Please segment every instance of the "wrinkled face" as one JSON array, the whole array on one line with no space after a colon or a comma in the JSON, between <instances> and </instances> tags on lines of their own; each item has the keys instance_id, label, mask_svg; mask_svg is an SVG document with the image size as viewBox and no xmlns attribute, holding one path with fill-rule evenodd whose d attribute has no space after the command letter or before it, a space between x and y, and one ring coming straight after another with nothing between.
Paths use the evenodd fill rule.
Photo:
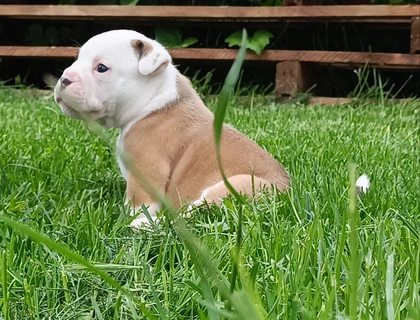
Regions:
<instances>
[{"instance_id":1,"label":"wrinkled face","mask_svg":"<svg viewBox=\"0 0 420 320\"><path fill-rule=\"evenodd\" d=\"M134 93L141 95L141 91L146 89L149 78L158 73L168 65L171 59L168 53L161 45L137 32L128 30L115 30L100 34L92 38L81 47L76 61L64 71L54 89L55 100L66 115L74 118L87 120L89 119L101 122L101 120L114 117L125 108Z\"/></svg>"}]
</instances>

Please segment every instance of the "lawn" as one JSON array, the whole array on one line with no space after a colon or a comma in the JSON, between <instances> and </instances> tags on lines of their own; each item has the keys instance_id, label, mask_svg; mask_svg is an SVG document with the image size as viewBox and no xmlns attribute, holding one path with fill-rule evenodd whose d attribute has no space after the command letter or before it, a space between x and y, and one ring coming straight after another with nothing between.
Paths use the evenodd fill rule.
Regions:
<instances>
[{"instance_id":1,"label":"lawn","mask_svg":"<svg viewBox=\"0 0 420 320\"><path fill-rule=\"evenodd\" d=\"M232 98L225 119L266 149L286 167L292 178L292 187L288 194L275 194L243 207L236 199L228 198L221 207L203 207L196 210L192 218L187 219L186 229L179 229L163 222L135 233L128 227L131 218L124 204L124 181L119 172L114 155L116 131L107 131L103 138L90 132L81 122L64 117L50 97L36 96L30 91L0 90L0 298L0 319L141 319L141 307L151 313L144 318L174 319L420 319L420 131L420 100L415 100L396 105L359 101L343 106L329 107L295 104L277 105L264 98ZM74 261L70 254L62 254L52 245L41 244L39 232L95 265L93 273ZM371 178L371 188L355 200L349 196L350 180L364 172ZM1 217L9 217L38 232L30 239L27 229L13 227ZM94 271L109 275L129 292L121 292ZM240 259L236 259L238 229L241 236ZM209 96L205 101L213 109L216 101ZM354 164L356 174L352 175L348 164ZM236 274L235 261L240 265Z\"/></svg>"}]
</instances>

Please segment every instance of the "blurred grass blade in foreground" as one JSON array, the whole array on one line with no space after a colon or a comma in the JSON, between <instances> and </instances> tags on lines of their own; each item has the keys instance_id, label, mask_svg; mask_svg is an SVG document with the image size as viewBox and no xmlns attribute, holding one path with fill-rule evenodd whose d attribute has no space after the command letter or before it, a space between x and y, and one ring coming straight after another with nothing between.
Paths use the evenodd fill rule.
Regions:
<instances>
[{"instance_id":1,"label":"blurred grass blade in foreground","mask_svg":"<svg viewBox=\"0 0 420 320\"><path fill-rule=\"evenodd\" d=\"M214 128L214 134L216 147L217 157L219 169L222 175L223 180L225 184L228 189L236 199L242 203L246 203L243 198L233 187L229 182L226 177L223 170L221 157L220 150L220 142L221 138L224 119L229 99L234 90L235 85L238 79L242 66L245 57L247 40L247 33L245 29L243 29L241 47L235 60L226 78L220 94L219 100L215 111Z\"/></svg>"},{"instance_id":2,"label":"blurred grass blade in foreground","mask_svg":"<svg viewBox=\"0 0 420 320\"><path fill-rule=\"evenodd\" d=\"M72 251L68 248L50 239L39 232L34 230L23 224L15 221L5 215L0 215L0 220L11 227L32 239L32 240L43 244L84 267L91 272L99 276L112 287L123 293L133 301L136 302L137 307L139 307L143 313L152 319L156 319L155 318L141 301L129 290L118 283L101 268L96 267L88 261L78 254Z\"/></svg>"}]
</instances>

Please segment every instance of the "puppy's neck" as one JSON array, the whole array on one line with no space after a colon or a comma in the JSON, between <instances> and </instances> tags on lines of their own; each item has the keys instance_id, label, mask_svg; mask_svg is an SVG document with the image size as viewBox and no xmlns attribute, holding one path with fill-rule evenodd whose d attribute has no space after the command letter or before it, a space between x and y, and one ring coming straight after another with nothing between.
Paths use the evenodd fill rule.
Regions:
<instances>
[{"instance_id":1,"label":"puppy's neck","mask_svg":"<svg viewBox=\"0 0 420 320\"><path fill-rule=\"evenodd\" d=\"M167 68L158 74L150 77L139 88L136 94L131 97L127 97L116 109L115 115L110 119L105 120L105 126L119 128L123 131L127 131L133 124L158 110L163 108L174 101L178 98L177 87L177 76L179 75L179 71L170 63Z\"/></svg>"}]
</instances>

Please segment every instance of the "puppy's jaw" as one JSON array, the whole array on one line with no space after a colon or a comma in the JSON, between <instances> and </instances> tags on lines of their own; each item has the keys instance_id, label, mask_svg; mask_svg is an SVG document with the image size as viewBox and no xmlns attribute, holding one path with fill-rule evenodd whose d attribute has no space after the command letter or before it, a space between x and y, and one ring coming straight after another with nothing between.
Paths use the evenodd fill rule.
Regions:
<instances>
[{"instance_id":1,"label":"puppy's jaw","mask_svg":"<svg viewBox=\"0 0 420 320\"><path fill-rule=\"evenodd\" d=\"M93 121L98 121L98 123L101 123L101 119L104 119L105 117L104 113L100 110L96 111L80 111L84 109L83 108L79 108L74 106L79 104L72 103L68 103L62 98L57 97L56 100L57 103L60 107L63 113L67 116L78 120Z\"/></svg>"},{"instance_id":2,"label":"puppy's jaw","mask_svg":"<svg viewBox=\"0 0 420 320\"><path fill-rule=\"evenodd\" d=\"M80 113L69 107L63 99L62 96L60 89L61 85L59 80L54 89L54 99L59 106L62 111L65 115L75 119L82 120Z\"/></svg>"},{"instance_id":3,"label":"puppy's jaw","mask_svg":"<svg viewBox=\"0 0 420 320\"><path fill-rule=\"evenodd\" d=\"M63 113L67 116L74 119L80 120L84 120L81 114L78 112L70 108L61 100L59 102L57 101Z\"/></svg>"}]
</instances>

